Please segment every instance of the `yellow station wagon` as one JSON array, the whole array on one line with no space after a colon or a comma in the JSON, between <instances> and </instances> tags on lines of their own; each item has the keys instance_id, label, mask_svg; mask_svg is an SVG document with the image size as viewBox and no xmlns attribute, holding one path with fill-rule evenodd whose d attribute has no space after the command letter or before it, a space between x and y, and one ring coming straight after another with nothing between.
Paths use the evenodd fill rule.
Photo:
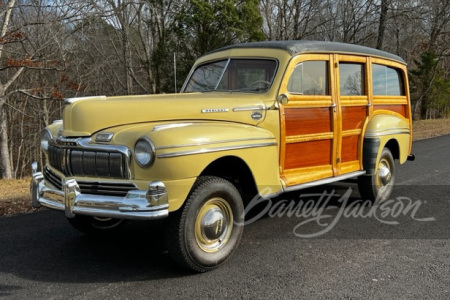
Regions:
<instances>
[{"instance_id":1,"label":"yellow station wagon","mask_svg":"<svg viewBox=\"0 0 450 300\"><path fill-rule=\"evenodd\" d=\"M339 43L306 41L283 41L239 44L211 52L197 60L179 94L111 97L104 96L66 99L62 121L56 121L43 132L41 145L46 157L46 164L39 173L37 163L33 163L32 202L35 207L43 206L63 211L71 224L82 232L96 234L114 231L127 219L148 220L167 218L165 237L169 252L176 261L196 271L207 271L223 263L237 247L243 231L244 205L256 195L270 197L284 192L356 177L362 198L382 202L390 197L395 181L395 159L402 163L415 157L411 153L411 113L406 64L399 56L366 47Z\"/></svg>"}]
</instances>

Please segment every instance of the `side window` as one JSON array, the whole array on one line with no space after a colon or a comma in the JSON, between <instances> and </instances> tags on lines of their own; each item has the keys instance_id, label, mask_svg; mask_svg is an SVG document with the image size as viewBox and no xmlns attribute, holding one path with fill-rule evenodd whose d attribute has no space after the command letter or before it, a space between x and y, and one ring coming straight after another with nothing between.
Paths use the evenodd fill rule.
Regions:
<instances>
[{"instance_id":1,"label":"side window","mask_svg":"<svg viewBox=\"0 0 450 300\"><path fill-rule=\"evenodd\" d=\"M382 65L376 64L372 64L373 91L374 95L385 96L401 96L405 95L404 90L403 78L400 70L390 67Z\"/></svg>"},{"instance_id":2,"label":"side window","mask_svg":"<svg viewBox=\"0 0 450 300\"><path fill-rule=\"evenodd\" d=\"M306 61L297 65L292 73L288 83L288 92L293 94L308 95L329 95L328 82L328 74L327 69L328 62L324 61Z\"/></svg>"},{"instance_id":3,"label":"side window","mask_svg":"<svg viewBox=\"0 0 450 300\"><path fill-rule=\"evenodd\" d=\"M341 62L339 65L339 73L340 95L343 96L352 96L365 95L364 81L364 65L359 63L351 63Z\"/></svg>"}]
</instances>

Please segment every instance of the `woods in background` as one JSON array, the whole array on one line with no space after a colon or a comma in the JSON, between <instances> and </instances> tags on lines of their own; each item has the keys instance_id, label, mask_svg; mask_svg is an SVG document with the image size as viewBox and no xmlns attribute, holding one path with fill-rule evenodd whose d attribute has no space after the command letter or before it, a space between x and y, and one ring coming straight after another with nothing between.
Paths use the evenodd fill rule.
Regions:
<instances>
[{"instance_id":1,"label":"woods in background","mask_svg":"<svg viewBox=\"0 0 450 300\"><path fill-rule=\"evenodd\" d=\"M30 175L29 165L34 160L42 160L39 144L41 130L54 120L62 118L63 98L96 95L110 95L171 93L180 88L194 60L206 52L235 43L265 40L285 40L298 39L336 41L363 45L384 50L402 56L409 63L411 94L415 118L430 118L447 117L450 112L450 0L253 0L40 0L1 0L0 5L0 178L15 178ZM174 75L174 56L177 61L177 71Z\"/></svg>"}]
</instances>

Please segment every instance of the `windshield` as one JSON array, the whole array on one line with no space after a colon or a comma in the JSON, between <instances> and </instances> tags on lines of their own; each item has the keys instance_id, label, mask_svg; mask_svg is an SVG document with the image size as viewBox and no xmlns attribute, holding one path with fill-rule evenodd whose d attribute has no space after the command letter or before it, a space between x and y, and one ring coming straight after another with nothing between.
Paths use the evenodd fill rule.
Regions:
<instances>
[{"instance_id":1,"label":"windshield","mask_svg":"<svg viewBox=\"0 0 450 300\"><path fill-rule=\"evenodd\" d=\"M267 91L271 86L277 67L277 61L268 59L228 59L209 63L198 66L192 74L183 92L187 93L192 92L228 91L251 92L262 93Z\"/></svg>"}]
</instances>

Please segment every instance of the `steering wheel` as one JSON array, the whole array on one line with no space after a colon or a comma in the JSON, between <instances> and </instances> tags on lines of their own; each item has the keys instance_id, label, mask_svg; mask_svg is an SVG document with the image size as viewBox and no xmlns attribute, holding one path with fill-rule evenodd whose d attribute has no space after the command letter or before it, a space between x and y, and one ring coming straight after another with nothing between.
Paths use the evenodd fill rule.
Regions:
<instances>
[{"instance_id":1,"label":"steering wheel","mask_svg":"<svg viewBox=\"0 0 450 300\"><path fill-rule=\"evenodd\" d=\"M257 80L253 82L249 85L250 88L255 87L260 84L264 84L268 86L272 85L271 84L271 82L264 80Z\"/></svg>"}]
</instances>

